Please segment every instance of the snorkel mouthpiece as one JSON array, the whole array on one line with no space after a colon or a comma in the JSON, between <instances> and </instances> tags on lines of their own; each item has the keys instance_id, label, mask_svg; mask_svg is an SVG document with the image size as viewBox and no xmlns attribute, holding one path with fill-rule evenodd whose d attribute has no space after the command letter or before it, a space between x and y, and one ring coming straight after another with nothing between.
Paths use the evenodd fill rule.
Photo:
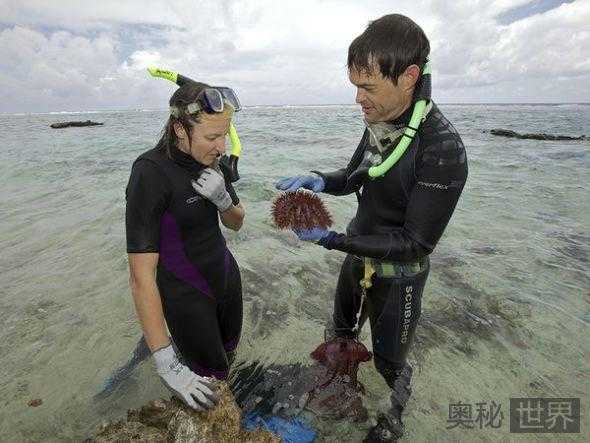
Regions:
<instances>
[{"instance_id":1,"label":"snorkel mouthpiece","mask_svg":"<svg viewBox=\"0 0 590 443\"><path fill-rule=\"evenodd\" d=\"M240 179L240 176L238 170L238 165L239 157L241 153L241 143L239 137L235 128L233 124L231 124L229 130L229 136L232 147L232 151L227 161L230 181L234 182Z\"/></svg>"},{"instance_id":2,"label":"snorkel mouthpiece","mask_svg":"<svg viewBox=\"0 0 590 443\"><path fill-rule=\"evenodd\" d=\"M412 115L399 143L394 149L392 153L379 165L370 167L368 173L369 177L376 178L382 176L398 162L405 152L413 140L417 132L419 126L428 111L425 112L427 106L430 101L431 95L431 69L430 64L428 61L423 68L421 88L417 91L416 96L418 99L415 104Z\"/></svg>"},{"instance_id":3,"label":"snorkel mouthpiece","mask_svg":"<svg viewBox=\"0 0 590 443\"><path fill-rule=\"evenodd\" d=\"M233 123L230 123L229 136L232 147L229 157L223 156L219 161L228 168L230 181L233 182L239 180L238 163L239 157L241 153L241 143L237 132ZM161 69L156 67L148 67L147 69L151 77L162 78L180 86L190 83L196 83L196 81L190 78L173 71Z\"/></svg>"},{"instance_id":4,"label":"snorkel mouthpiece","mask_svg":"<svg viewBox=\"0 0 590 443\"><path fill-rule=\"evenodd\" d=\"M417 92L416 95L417 98L426 100L430 101L431 97L432 86L431 81L431 67L429 62L427 62L423 69L420 88Z\"/></svg>"}]
</instances>

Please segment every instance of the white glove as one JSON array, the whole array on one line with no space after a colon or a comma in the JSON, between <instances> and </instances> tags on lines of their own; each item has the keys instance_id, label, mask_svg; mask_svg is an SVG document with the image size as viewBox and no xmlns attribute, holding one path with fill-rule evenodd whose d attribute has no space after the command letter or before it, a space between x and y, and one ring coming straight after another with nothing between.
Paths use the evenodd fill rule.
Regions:
<instances>
[{"instance_id":1,"label":"white glove","mask_svg":"<svg viewBox=\"0 0 590 443\"><path fill-rule=\"evenodd\" d=\"M192 179L191 183L196 192L203 197L215 204L220 212L223 212L230 208L232 204L231 198L225 187L225 181L222 175L212 168L207 168L202 171L200 176L196 181Z\"/></svg>"},{"instance_id":2,"label":"white glove","mask_svg":"<svg viewBox=\"0 0 590 443\"><path fill-rule=\"evenodd\" d=\"M214 387L213 382L210 378L199 376L193 372L185 365L180 362L171 344L153 353L158 373L166 386L170 389L182 400L189 406L198 411L203 411L212 407L217 403L218 399L217 395L213 391Z\"/></svg>"}]
</instances>

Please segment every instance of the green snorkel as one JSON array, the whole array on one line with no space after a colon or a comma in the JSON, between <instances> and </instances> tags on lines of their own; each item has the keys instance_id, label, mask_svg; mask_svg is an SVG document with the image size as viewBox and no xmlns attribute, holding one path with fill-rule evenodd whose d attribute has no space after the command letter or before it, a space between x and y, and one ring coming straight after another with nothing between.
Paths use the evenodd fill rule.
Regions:
<instances>
[{"instance_id":1,"label":"green snorkel","mask_svg":"<svg viewBox=\"0 0 590 443\"><path fill-rule=\"evenodd\" d=\"M381 164L370 167L368 172L369 178L376 178L382 176L398 162L412 142L417 132L419 126L425 115L426 108L430 100L431 90L431 68L428 61L424 67L422 73L422 84L417 94L418 99L415 104L411 118L404 132L400 141L393 151Z\"/></svg>"},{"instance_id":2,"label":"green snorkel","mask_svg":"<svg viewBox=\"0 0 590 443\"><path fill-rule=\"evenodd\" d=\"M227 166L231 182L235 182L240 178L238 170L238 162L242 149L240 139L233 123L230 123L229 133L228 134L232 147L230 155L222 157L221 161ZM166 79L180 86L195 81L192 79L175 72L154 67L149 67L148 71L151 76ZM232 95L230 102L237 112L241 107L234 92L230 88L224 87L211 87L219 90L224 98L229 98L227 94L231 93Z\"/></svg>"},{"instance_id":3,"label":"green snorkel","mask_svg":"<svg viewBox=\"0 0 590 443\"><path fill-rule=\"evenodd\" d=\"M173 71L165 70L159 68L153 67L148 67L147 69L150 75L168 80L180 86L193 81L193 80L183 76Z\"/></svg>"}]
</instances>

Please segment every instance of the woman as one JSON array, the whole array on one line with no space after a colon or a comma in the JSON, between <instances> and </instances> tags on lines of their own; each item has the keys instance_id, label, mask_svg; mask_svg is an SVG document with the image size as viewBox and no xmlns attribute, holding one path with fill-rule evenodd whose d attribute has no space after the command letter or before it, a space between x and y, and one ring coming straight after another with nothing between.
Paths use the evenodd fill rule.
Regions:
<instances>
[{"instance_id":1,"label":"woman","mask_svg":"<svg viewBox=\"0 0 590 443\"><path fill-rule=\"evenodd\" d=\"M212 406L217 399L213 391L210 376L225 379L240 337L242 318L241 278L237 264L227 247L219 226L219 220L228 228L236 231L241 228L245 212L228 178L229 172L219 161L225 150L225 138L228 133L234 108L218 90L201 83L186 82L170 98L170 115L161 138L156 147L140 155L133 165L127 191L126 224L127 246L130 268L130 284L137 313L148 345L154 357L158 374L169 388L195 410L203 410ZM168 337L167 326L173 340Z\"/></svg>"}]
</instances>

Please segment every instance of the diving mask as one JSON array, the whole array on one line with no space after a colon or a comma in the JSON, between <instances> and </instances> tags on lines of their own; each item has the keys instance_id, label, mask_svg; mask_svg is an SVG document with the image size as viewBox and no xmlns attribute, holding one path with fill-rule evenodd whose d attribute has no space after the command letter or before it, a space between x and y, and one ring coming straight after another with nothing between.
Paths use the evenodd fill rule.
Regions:
<instances>
[{"instance_id":1,"label":"diving mask","mask_svg":"<svg viewBox=\"0 0 590 443\"><path fill-rule=\"evenodd\" d=\"M238 98L235 92L230 87L209 87L201 91L194 102L186 106L186 112L189 114L195 114L203 111L207 113L219 113L224 111L226 105L228 105L232 108L234 112L241 110L241 106ZM175 106L170 106L170 113L176 117L180 116L180 108Z\"/></svg>"}]
</instances>

